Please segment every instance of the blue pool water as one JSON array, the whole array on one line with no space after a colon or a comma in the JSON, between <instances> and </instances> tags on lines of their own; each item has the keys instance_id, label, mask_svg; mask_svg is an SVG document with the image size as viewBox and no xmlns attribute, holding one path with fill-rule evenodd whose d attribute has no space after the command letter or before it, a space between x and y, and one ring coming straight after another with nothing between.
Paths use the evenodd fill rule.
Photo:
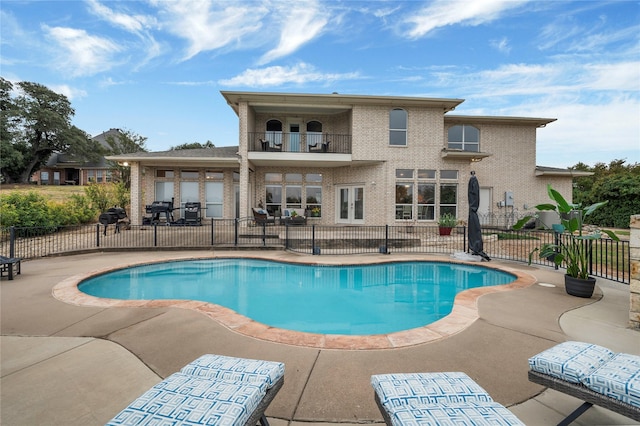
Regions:
<instances>
[{"instance_id":1,"label":"blue pool water","mask_svg":"<svg viewBox=\"0 0 640 426\"><path fill-rule=\"evenodd\" d=\"M79 285L79 290L92 296L127 300L148 299L179 299L204 301L224 306L263 324L284 329L324 334L367 335L389 333L427 325L444 317L451 312L456 294L470 288L508 284L517 278L512 274L484 267L440 262L401 262L367 265L335 266L304 265L252 259L214 259L210 260L178 261L127 268L90 278Z\"/></svg>"}]
</instances>

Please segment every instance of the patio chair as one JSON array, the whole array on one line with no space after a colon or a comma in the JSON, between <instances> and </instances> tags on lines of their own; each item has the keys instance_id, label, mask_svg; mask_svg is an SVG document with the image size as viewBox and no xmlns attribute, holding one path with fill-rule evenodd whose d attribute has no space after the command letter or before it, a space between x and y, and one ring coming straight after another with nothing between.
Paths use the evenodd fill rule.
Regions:
<instances>
[{"instance_id":1,"label":"patio chair","mask_svg":"<svg viewBox=\"0 0 640 426\"><path fill-rule=\"evenodd\" d=\"M270 216L267 210L255 208L252 208L252 210L254 218L256 224L261 224L259 225L266 224L274 224L275 226L275 218L274 216Z\"/></svg>"},{"instance_id":2,"label":"patio chair","mask_svg":"<svg viewBox=\"0 0 640 426\"><path fill-rule=\"evenodd\" d=\"M506 408L493 400L489 394L466 374L461 372L440 372L436 373L417 373L373 375L370 379L375 392L375 399L386 424L391 426L416 425L465 424L484 425L525 425L517 417Z\"/></svg>"},{"instance_id":3,"label":"patio chair","mask_svg":"<svg viewBox=\"0 0 640 426\"><path fill-rule=\"evenodd\" d=\"M262 426L269 426L264 412L284 383L284 363L222 356L208 354L198 358L150 389L113 418L107 425L160 424L183 424L196 425L203 424L255 426L259 421Z\"/></svg>"},{"instance_id":4,"label":"patio chair","mask_svg":"<svg viewBox=\"0 0 640 426\"><path fill-rule=\"evenodd\" d=\"M529 359L529 380L533 382L572 396L584 402L558 425L568 425L595 404L640 422L640 356L613 352L606 348L598 345L582 342L569 341L561 343L534 356Z\"/></svg>"},{"instance_id":5,"label":"patio chair","mask_svg":"<svg viewBox=\"0 0 640 426\"><path fill-rule=\"evenodd\" d=\"M13 280L15 275L19 275L21 272L21 258L13 258L2 256L0 256L0 276L8 276L8 280Z\"/></svg>"}]
</instances>

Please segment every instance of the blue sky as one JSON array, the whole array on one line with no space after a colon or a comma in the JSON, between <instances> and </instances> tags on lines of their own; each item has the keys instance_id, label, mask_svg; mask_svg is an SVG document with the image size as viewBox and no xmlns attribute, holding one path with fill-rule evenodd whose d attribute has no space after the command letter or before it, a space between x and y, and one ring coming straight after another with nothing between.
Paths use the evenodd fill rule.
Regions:
<instances>
[{"instance_id":1,"label":"blue sky","mask_svg":"<svg viewBox=\"0 0 640 426\"><path fill-rule=\"evenodd\" d=\"M238 145L238 119L220 94L220 90L413 96L466 99L454 114L543 117L559 119L538 132L538 166L569 167L580 161L590 165L620 159L640 164L640 3L636 1L454 1L338 1L272 0L234 1L195 0L101 1L29 1L3 0L0 4L1 31L0 74L8 80L37 82L69 97L76 112L72 123L94 136L111 128L123 128L148 138L147 148L156 152L182 143L211 141L217 146Z\"/></svg>"}]
</instances>

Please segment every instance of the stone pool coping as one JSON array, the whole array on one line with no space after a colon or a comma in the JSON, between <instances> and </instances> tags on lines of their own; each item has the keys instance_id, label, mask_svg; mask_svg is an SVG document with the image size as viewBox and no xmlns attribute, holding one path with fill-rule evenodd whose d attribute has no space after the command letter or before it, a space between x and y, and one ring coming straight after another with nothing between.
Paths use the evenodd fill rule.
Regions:
<instances>
[{"instance_id":1,"label":"stone pool coping","mask_svg":"<svg viewBox=\"0 0 640 426\"><path fill-rule=\"evenodd\" d=\"M171 308L191 309L212 319L230 330L246 336L266 341L305 347L327 349L372 350L402 348L436 341L455 335L468 327L479 318L477 302L480 297L486 294L525 288L537 282L535 276L502 264L498 265L485 262L468 262L445 256L408 255L383 257L375 256L299 256L280 252L259 254L253 253L249 255L239 252L232 254L199 256L171 259L162 258L140 262L123 263L85 273L74 275L60 282L53 287L52 294L55 298L63 302L79 306L104 308L117 307ZM393 263L411 261L425 261L455 263L496 269L516 276L516 280L510 284L469 289L456 295L452 312L444 318L425 326L402 331L385 334L358 336L308 333L277 328L262 324L225 307L207 302L178 300L124 300L93 297L80 291L77 286L88 278L116 270L130 267L163 262L230 258L246 258L312 265L351 265Z\"/></svg>"}]
</instances>

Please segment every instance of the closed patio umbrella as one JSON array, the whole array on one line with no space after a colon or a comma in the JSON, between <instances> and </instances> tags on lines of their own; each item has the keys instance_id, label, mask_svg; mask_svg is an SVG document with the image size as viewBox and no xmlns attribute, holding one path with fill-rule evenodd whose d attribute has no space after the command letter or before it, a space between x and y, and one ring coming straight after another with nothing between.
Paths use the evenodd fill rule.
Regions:
<instances>
[{"instance_id":1,"label":"closed patio umbrella","mask_svg":"<svg viewBox=\"0 0 640 426\"><path fill-rule=\"evenodd\" d=\"M483 243L480 223L477 211L479 207L480 192L479 188L479 184L474 171L471 171L471 177L469 181L468 188L469 216L468 214L468 230L469 250L471 254L480 256L487 261L491 260L489 256L483 251Z\"/></svg>"}]
</instances>

